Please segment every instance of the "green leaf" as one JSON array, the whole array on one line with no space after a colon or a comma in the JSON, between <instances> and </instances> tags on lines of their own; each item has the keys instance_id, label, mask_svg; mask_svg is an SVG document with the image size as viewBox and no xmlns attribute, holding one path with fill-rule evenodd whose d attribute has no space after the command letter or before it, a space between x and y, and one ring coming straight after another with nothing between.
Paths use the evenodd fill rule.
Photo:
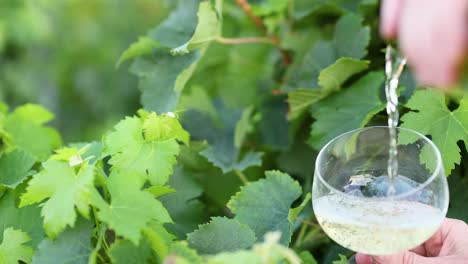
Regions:
<instances>
[{"instance_id":1,"label":"green leaf","mask_svg":"<svg viewBox=\"0 0 468 264\"><path fill-rule=\"evenodd\" d=\"M114 170L109 177L107 185L111 198L111 205L99 203L97 205L99 209L98 218L105 223L119 235L138 245L141 235L141 231L151 220L155 220L161 223L167 223L172 221L167 211L162 204L149 193L141 190L142 182L131 175L120 172Z\"/></svg>"},{"instance_id":2,"label":"green leaf","mask_svg":"<svg viewBox=\"0 0 468 264\"><path fill-rule=\"evenodd\" d=\"M336 62L322 70L319 75L318 80L320 86L324 92L334 92L340 89L344 82L354 75L368 68L369 61L359 60L351 58L345 57L340 57Z\"/></svg>"},{"instance_id":3,"label":"green leaf","mask_svg":"<svg viewBox=\"0 0 468 264\"><path fill-rule=\"evenodd\" d=\"M202 259L194 249L189 248L188 243L185 241L177 241L173 243L172 243L170 248L170 252L169 256L165 259L165 263L188 264L201 264L206 263L202 261ZM175 260L172 263L171 260Z\"/></svg>"},{"instance_id":4,"label":"green leaf","mask_svg":"<svg viewBox=\"0 0 468 264\"><path fill-rule=\"evenodd\" d=\"M237 148L241 148L244 141L248 134L253 132L254 130L254 123L258 120L258 116L252 116L254 109L253 107L247 107L242 113L242 115L240 119L237 123L235 129L234 140L234 144Z\"/></svg>"},{"instance_id":5,"label":"green leaf","mask_svg":"<svg viewBox=\"0 0 468 264\"><path fill-rule=\"evenodd\" d=\"M0 263L10 264L18 263L21 259L21 261L26 263L30 263L33 253L33 249L30 247L23 244L31 240L29 236L24 232L10 228L6 228L3 233L3 241L0 245Z\"/></svg>"},{"instance_id":6,"label":"green leaf","mask_svg":"<svg viewBox=\"0 0 468 264\"><path fill-rule=\"evenodd\" d=\"M208 219L205 206L197 199L202 195L203 190L202 186L196 181L194 175L189 171L183 167L177 166L169 181L169 185L175 189L175 192L160 198L161 201L169 212L174 222L166 224L165 227L172 233L176 235L181 239L186 239L186 234L196 229L198 225L204 222Z\"/></svg>"},{"instance_id":7,"label":"green leaf","mask_svg":"<svg viewBox=\"0 0 468 264\"><path fill-rule=\"evenodd\" d=\"M131 70L135 75L139 76L139 82L138 87L142 93L141 98L141 103L146 110L162 113L166 112L173 111L176 107L180 94L195 68L196 64L201 57L200 51L195 51L182 56L172 56L169 52L162 50L155 50L152 54L143 57L139 57L131 64Z\"/></svg>"},{"instance_id":8,"label":"green leaf","mask_svg":"<svg viewBox=\"0 0 468 264\"><path fill-rule=\"evenodd\" d=\"M149 243L145 240L141 242L138 246L131 242L127 240L119 240L111 245L109 252L110 256L113 264L145 263L147 263L152 256L152 251Z\"/></svg>"},{"instance_id":9,"label":"green leaf","mask_svg":"<svg viewBox=\"0 0 468 264\"><path fill-rule=\"evenodd\" d=\"M197 86L191 87L190 92L182 95L179 104L178 108L182 111L189 109L200 111L200 112L209 114L212 119L216 119L217 115L216 110L213 104L209 95L204 88Z\"/></svg>"},{"instance_id":10,"label":"green leaf","mask_svg":"<svg viewBox=\"0 0 468 264\"><path fill-rule=\"evenodd\" d=\"M142 92L142 96L141 100L145 109L155 111L159 113L164 112L173 111L176 107L180 94L196 67L197 63L205 51L206 45L219 34L221 25L218 15L211 5L209 1L200 2L196 0L188 0L179 3L177 9L162 23L156 28L150 32L150 37L163 46L171 48L173 53L184 54L180 56L172 56L170 52L160 49L156 49L151 55L137 58L132 65L132 72L140 77L139 88ZM195 15L198 10L199 20Z\"/></svg>"},{"instance_id":11,"label":"green leaf","mask_svg":"<svg viewBox=\"0 0 468 264\"><path fill-rule=\"evenodd\" d=\"M88 264L88 260L93 249L91 243L91 239L93 224L89 221L83 219L79 219L73 228L66 230L59 235L55 240L45 239L40 243L36 252L33 257L33 264L65 263L70 264Z\"/></svg>"},{"instance_id":12,"label":"green leaf","mask_svg":"<svg viewBox=\"0 0 468 264\"><path fill-rule=\"evenodd\" d=\"M149 227L144 229L143 232L147 241L150 243L152 250L158 255L160 259L164 259L168 255L169 249L169 245L171 244L175 237L166 230L161 224L152 222Z\"/></svg>"},{"instance_id":13,"label":"green leaf","mask_svg":"<svg viewBox=\"0 0 468 264\"><path fill-rule=\"evenodd\" d=\"M172 167L176 162L176 156L179 152L179 145L176 140L175 136L182 137L183 141L188 141L188 134L182 131L179 123L171 117L167 120L163 117L159 118L152 114L150 114L147 119L143 121L137 117L128 117L120 122L114 127L114 131L107 135L104 141L108 152L111 156L109 162L115 169L147 177L153 185L164 185L168 180L173 171Z\"/></svg>"},{"instance_id":14,"label":"green leaf","mask_svg":"<svg viewBox=\"0 0 468 264\"><path fill-rule=\"evenodd\" d=\"M367 55L366 49L369 43L370 37L370 28L367 26L362 26L362 18L353 14L347 14L339 19L335 27L334 38L330 41L317 41L313 47L306 53L303 59L298 58L294 64L289 68L287 76L288 80L286 84L282 89L288 92L300 88L306 88L317 89L320 82L324 85L334 87L335 81L331 81L327 79L331 71L337 70L341 68L345 65L352 65L353 69L349 73L343 74L343 79L347 79L351 73L351 75L360 71L365 65L361 62L357 61ZM327 70L320 81L319 77L320 72L329 66ZM330 66L341 57L345 57L336 66ZM354 59L353 63L350 59Z\"/></svg>"},{"instance_id":15,"label":"green leaf","mask_svg":"<svg viewBox=\"0 0 468 264\"><path fill-rule=\"evenodd\" d=\"M468 202L468 192L465 191L468 187L468 175L466 169L465 175L463 175L463 172L459 165L457 166L448 179L449 192L450 196L450 205L447 213L447 217L453 218L460 219L468 223L468 210L466 210L466 205Z\"/></svg>"},{"instance_id":16,"label":"green leaf","mask_svg":"<svg viewBox=\"0 0 468 264\"><path fill-rule=\"evenodd\" d=\"M256 152L248 152L241 158L239 149L235 145L235 132L236 126L241 116L241 112L236 109L229 109L221 103L217 105L218 116L218 120L213 120L208 114L197 111L188 111L184 116L183 122L185 127L190 131L192 136L196 139L207 140L211 146L201 151L200 154L208 159L212 163L219 168L225 173L235 170L243 170L252 166L260 166L262 153Z\"/></svg>"},{"instance_id":17,"label":"green leaf","mask_svg":"<svg viewBox=\"0 0 468 264\"><path fill-rule=\"evenodd\" d=\"M309 252L307 251L303 251L301 252L300 252L299 256L301 259L303 263L310 264L317 264L317 262L313 255Z\"/></svg>"},{"instance_id":18,"label":"green leaf","mask_svg":"<svg viewBox=\"0 0 468 264\"><path fill-rule=\"evenodd\" d=\"M334 263L332 264L349 264L347 257L343 255L339 254L340 259L332 262Z\"/></svg>"},{"instance_id":19,"label":"green leaf","mask_svg":"<svg viewBox=\"0 0 468 264\"><path fill-rule=\"evenodd\" d=\"M160 45L153 39L149 37L145 36L140 36L136 42L131 44L130 47L125 50L120 57L115 67L119 67L121 63L122 63L127 60L132 59L136 57L151 53L154 49L160 47Z\"/></svg>"},{"instance_id":20,"label":"green leaf","mask_svg":"<svg viewBox=\"0 0 468 264\"><path fill-rule=\"evenodd\" d=\"M209 147L209 148L199 153L207 158L215 166L220 168L224 173L226 173L237 170L242 171L250 167L255 166L261 166L261 158L264 153L258 152L254 152L250 151L243 156L240 160L236 162L232 162L232 160L226 160L215 151L213 147Z\"/></svg>"},{"instance_id":21,"label":"green leaf","mask_svg":"<svg viewBox=\"0 0 468 264\"><path fill-rule=\"evenodd\" d=\"M56 130L50 127L43 125L53 118L53 114L40 106L36 105L27 104L14 109L16 110L6 117L4 123L5 130L11 138L12 144L29 153L39 160L45 160L52 151L54 149L61 145L61 141L60 136Z\"/></svg>"},{"instance_id":22,"label":"green leaf","mask_svg":"<svg viewBox=\"0 0 468 264\"><path fill-rule=\"evenodd\" d=\"M364 57L368 54L366 49L369 43L370 39L370 26L362 26L363 18L359 16L352 14L347 14L339 19L336 25L334 37L333 41L333 45L335 49L337 57L347 57L359 59Z\"/></svg>"},{"instance_id":23,"label":"green leaf","mask_svg":"<svg viewBox=\"0 0 468 264\"><path fill-rule=\"evenodd\" d=\"M254 2L252 5L252 12L257 16L265 16L270 15L276 13L280 13L284 11L285 11L288 6L288 2L287 1L279 0L266 0L262 1L259 1L261 2L255 4Z\"/></svg>"},{"instance_id":24,"label":"green leaf","mask_svg":"<svg viewBox=\"0 0 468 264\"><path fill-rule=\"evenodd\" d=\"M291 120L295 119L299 117L308 110L311 105L325 97L324 96L324 93L320 90L304 89L300 88L295 90L288 93L288 105L289 103L288 119Z\"/></svg>"},{"instance_id":25,"label":"green leaf","mask_svg":"<svg viewBox=\"0 0 468 264\"><path fill-rule=\"evenodd\" d=\"M42 222L40 218L40 208L36 206L26 206L21 208L17 208L15 202L17 194L19 190L8 190L0 199L0 210L1 214L0 221L0 233L3 233L6 228L10 227L15 229L22 230L27 233L33 239L27 243L35 248L44 237L44 231L42 227Z\"/></svg>"},{"instance_id":26,"label":"green leaf","mask_svg":"<svg viewBox=\"0 0 468 264\"><path fill-rule=\"evenodd\" d=\"M301 263L301 259L296 255L294 251L278 243L281 236L280 232L273 232L265 234L264 243L258 243L253 246L251 250L241 250L234 252L223 252L217 255L208 257L208 264L221 264L250 263L254 264L267 263L273 263L278 264L282 263L299 264Z\"/></svg>"},{"instance_id":27,"label":"green leaf","mask_svg":"<svg viewBox=\"0 0 468 264\"><path fill-rule=\"evenodd\" d=\"M290 242L291 236L291 224L288 220L289 213L291 204L301 195L301 189L298 183L292 179L289 175L276 171L266 171L266 178L249 184L241 188L241 191L236 194L228 203L228 207L235 215L235 219L242 223L247 225L254 230L257 238L263 237L268 231L281 231L281 243L286 245Z\"/></svg>"},{"instance_id":28,"label":"green leaf","mask_svg":"<svg viewBox=\"0 0 468 264\"><path fill-rule=\"evenodd\" d=\"M361 127L365 126L374 115L386 107L379 97L379 90L384 80L384 75L380 72L371 72L357 81L348 88L341 92L332 95L313 105L311 109L312 117L317 120L312 124L311 133L308 143L316 149L319 149L329 141L335 137L345 132Z\"/></svg>"},{"instance_id":29,"label":"green leaf","mask_svg":"<svg viewBox=\"0 0 468 264\"><path fill-rule=\"evenodd\" d=\"M262 144L267 145L269 149L283 151L289 148L291 143L290 124L287 119L288 106L286 102L287 98L284 96L269 96L263 100L259 110L262 119L258 123L258 130L260 134L258 139Z\"/></svg>"},{"instance_id":30,"label":"green leaf","mask_svg":"<svg viewBox=\"0 0 468 264\"><path fill-rule=\"evenodd\" d=\"M187 239L191 247L195 249L201 254L215 254L223 252L234 251L247 248L254 244L256 240L255 234L248 226L240 224L237 220L220 217L214 217L208 224L200 225L198 229L188 235Z\"/></svg>"},{"instance_id":31,"label":"green leaf","mask_svg":"<svg viewBox=\"0 0 468 264\"><path fill-rule=\"evenodd\" d=\"M35 162L35 158L28 153L19 149L16 149L11 152L3 154L0 158L0 184L1 184L9 188L15 188L27 178L32 173L31 169Z\"/></svg>"},{"instance_id":32,"label":"green leaf","mask_svg":"<svg viewBox=\"0 0 468 264\"><path fill-rule=\"evenodd\" d=\"M20 207L41 202L45 199L48 199L42 207L41 214L44 218L44 227L49 237L54 238L68 226L73 227L77 216L75 211L75 207L84 217L89 217L89 207L91 203L91 195L94 190L94 167L85 163L77 170L67 164L69 163L54 160L50 160L43 163L43 170L33 176L29 182L26 191L21 197Z\"/></svg>"},{"instance_id":33,"label":"green leaf","mask_svg":"<svg viewBox=\"0 0 468 264\"><path fill-rule=\"evenodd\" d=\"M401 119L403 123L401 127L412 129L426 135L430 135L432 140L437 146L441 152L445 170L449 174L454 169L455 164L459 164L461 159L460 152L461 151L456 142L463 141L468 147L468 96L465 95L456 110L452 111L448 109L445 96L441 91L429 90L421 90L416 92L406 105L412 111L404 115ZM414 142L416 138L405 137L400 137L400 143L405 144Z\"/></svg>"},{"instance_id":34,"label":"green leaf","mask_svg":"<svg viewBox=\"0 0 468 264\"><path fill-rule=\"evenodd\" d=\"M185 54L190 52L191 50L199 48L204 47L209 43L219 37L221 32L221 26L219 16L209 1L204 1L199 4L197 15L198 19L198 23L194 33L191 39L185 43L171 50L172 54Z\"/></svg>"},{"instance_id":35,"label":"green leaf","mask_svg":"<svg viewBox=\"0 0 468 264\"><path fill-rule=\"evenodd\" d=\"M169 186L152 186L144 190L150 193L156 198L175 192L175 191L176 190Z\"/></svg>"},{"instance_id":36,"label":"green leaf","mask_svg":"<svg viewBox=\"0 0 468 264\"><path fill-rule=\"evenodd\" d=\"M294 222L300 213L301 213L305 206L310 205L309 202L311 198L311 193L307 193L307 194L302 203L298 206L290 210L288 214L288 221L292 224L294 224Z\"/></svg>"}]
</instances>

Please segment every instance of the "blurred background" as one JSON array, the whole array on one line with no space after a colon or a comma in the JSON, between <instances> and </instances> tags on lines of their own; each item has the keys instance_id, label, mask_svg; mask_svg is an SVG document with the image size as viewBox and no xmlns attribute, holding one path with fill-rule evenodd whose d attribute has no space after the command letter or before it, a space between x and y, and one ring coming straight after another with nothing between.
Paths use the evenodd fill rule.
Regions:
<instances>
[{"instance_id":1,"label":"blurred background","mask_svg":"<svg viewBox=\"0 0 468 264\"><path fill-rule=\"evenodd\" d=\"M165 17L168 7L163 1L145 0L13 0L1 0L0 5L0 100L4 101L12 107L29 102L38 103L50 110L56 115L53 125L59 129L63 136L65 142L97 139L108 129L125 115L133 114L138 107L140 93L137 88L137 77L131 74L126 67L116 68L116 63L120 55L130 44Z\"/></svg>"}]
</instances>

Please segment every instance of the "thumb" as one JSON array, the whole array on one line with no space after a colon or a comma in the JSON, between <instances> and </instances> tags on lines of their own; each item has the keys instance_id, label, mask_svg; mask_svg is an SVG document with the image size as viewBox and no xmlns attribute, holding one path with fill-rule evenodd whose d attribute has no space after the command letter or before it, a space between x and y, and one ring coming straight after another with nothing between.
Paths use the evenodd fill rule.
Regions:
<instances>
[{"instance_id":1,"label":"thumb","mask_svg":"<svg viewBox=\"0 0 468 264\"><path fill-rule=\"evenodd\" d=\"M408 251L406 252L394 255L373 256L375 262L376 262L380 264L439 264L441 263L440 258L430 258L424 257L412 252Z\"/></svg>"}]
</instances>

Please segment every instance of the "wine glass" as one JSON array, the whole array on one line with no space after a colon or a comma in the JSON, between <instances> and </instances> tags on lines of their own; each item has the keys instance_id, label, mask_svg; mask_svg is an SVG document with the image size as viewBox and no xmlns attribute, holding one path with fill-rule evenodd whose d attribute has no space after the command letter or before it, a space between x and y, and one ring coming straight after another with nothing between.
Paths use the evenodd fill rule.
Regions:
<instances>
[{"instance_id":1,"label":"wine glass","mask_svg":"<svg viewBox=\"0 0 468 264\"><path fill-rule=\"evenodd\" d=\"M440 153L434 143L420 133L405 128L397 128L398 168L398 176L391 180L387 175L389 151L389 127L368 127L347 132L337 137L324 146L317 157L312 191L314 212L319 223L327 235L337 243L351 250L371 255L396 254L413 248L421 244L434 234L441 224L446 214L449 200L448 187Z\"/></svg>"}]
</instances>

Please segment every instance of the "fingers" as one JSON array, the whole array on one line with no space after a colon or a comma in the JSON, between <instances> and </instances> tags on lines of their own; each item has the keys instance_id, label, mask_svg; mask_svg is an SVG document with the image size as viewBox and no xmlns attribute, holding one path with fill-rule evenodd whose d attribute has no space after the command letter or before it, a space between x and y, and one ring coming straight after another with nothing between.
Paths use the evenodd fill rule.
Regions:
<instances>
[{"instance_id":1,"label":"fingers","mask_svg":"<svg viewBox=\"0 0 468 264\"><path fill-rule=\"evenodd\" d=\"M382 34L385 38L396 38L397 34L398 19L402 0L384 0L381 5L381 17L380 30Z\"/></svg>"},{"instance_id":2,"label":"fingers","mask_svg":"<svg viewBox=\"0 0 468 264\"><path fill-rule=\"evenodd\" d=\"M356 257L357 264L372 264L376 263L381 264L438 264L445 263L444 259L438 258L430 258L424 257L412 252L408 251L403 253L394 255L378 256L372 256L361 254L357 254ZM452 263L451 261L446 263Z\"/></svg>"},{"instance_id":3,"label":"fingers","mask_svg":"<svg viewBox=\"0 0 468 264\"><path fill-rule=\"evenodd\" d=\"M465 53L466 37L466 11L468 7L468 1L464 0L451 0L447 1L433 0L426 0L423 5L420 0L405 0L401 9L398 26L398 34L401 51L406 55L418 81L421 84L439 86L446 86L451 85L456 81L458 73L458 67Z\"/></svg>"},{"instance_id":4,"label":"fingers","mask_svg":"<svg viewBox=\"0 0 468 264\"><path fill-rule=\"evenodd\" d=\"M466 249L468 248L468 225L464 222L460 220L454 219L446 218L440 227L433 236L424 243L424 247L426 251L427 256L438 256L461 255L467 255L468 253Z\"/></svg>"}]
</instances>

